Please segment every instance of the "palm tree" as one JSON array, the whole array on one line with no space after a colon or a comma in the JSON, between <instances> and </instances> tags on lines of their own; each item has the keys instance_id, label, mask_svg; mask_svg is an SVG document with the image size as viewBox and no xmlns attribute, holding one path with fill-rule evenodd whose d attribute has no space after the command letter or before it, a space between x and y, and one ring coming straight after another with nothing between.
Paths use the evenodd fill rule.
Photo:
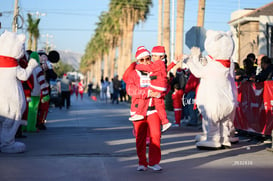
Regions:
<instances>
[{"instance_id":1,"label":"palm tree","mask_svg":"<svg viewBox=\"0 0 273 181\"><path fill-rule=\"evenodd\" d=\"M152 4L152 0L111 0L110 5L110 9L108 13L104 13L99 17L100 22L97 23L97 27L94 35L88 44L83 57L81 61L81 71L87 72L86 67L90 68L97 73L92 73L96 78L98 82L101 76L101 62L104 58L104 64L105 72L108 72L108 62L110 65L110 74L113 78L115 63L116 48L121 47L119 50L118 69L118 73L121 77L125 69L130 64L132 51L133 32L135 24L145 20L149 11L149 9ZM106 61L108 56L110 62Z\"/></svg>"},{"instance_id":2,"label":"palm tree","mask_svg":"<svg viewBox=\"0 0 273 181\"><path fill-rule=\"evenodd\" d=\"M37 41L40 35L38 25L39 27L40 18L35 19L35 20L33 19L31 14L27 13L29 14L27 14L28 18L27 20L28 24L27 30L29 34L28 43L28 49L31 50L36 51L37 49Z\"/></svg>"},{"instance_id":3,"label":"palm tree","mask_svg":"<svg viewBox=\"0 0 273 181\"><path fill-rule=\"evenodd\" d=\"M27 49L30 50L31 50L32 47L33 35L32 36L33 30L34 29L33 26L34 26L33 23L34 25L33 20L31 14L27 13L29 14L27 14L28 18L27 20L28 24L27 30L29 35L28 40L28 44Z\"/></svg>"},{"instance_id":4,"label":"palm tree","mask_svg":"<svg viewBox=\"0 0 273 181\"><path fill-rule=\"evenodd\" d=\"M163 21L163 46L165 47L166 53L169 57L170 55L170 0L164 0Z\"/></svg>"},{"instance_id":5,"label":"palm tree","mask_svg":"<svg viewBox=\"0 0 273 181\"><path fill-rule=\"evenodd\" d=\"M175 51L176 55L178 55L183 54L183 50L184 32L184 18L185 4L185 0L177 0L177 9L176 26L176 36ZM175 68L174 66L174 70L175 70L179 67L181 67L182 63L181 61Z\"/></svg>"},{"instance_id":6,"label":"palm tree","mask_svg":"<svg viewBox=\"0 0 273 181\"><path fill-rule=\"evenodd\" d=\"M36 20L34 24L33 35L33 46L32 44L33 49L31 50L37 51L37 48L38 40L40 36L39 28L38 27L40 20L40 18L36 19Z\"/></svg>"},{"instance_id":7,"label":"palm tree","mask_svg":"<svg viewBox=\"0 0 273 181\"><path fill-rule=\"evenodd\" d=\"M110 4L110 11L114 11L120 20L120 24L122 28L120 45L122 46L121 52L120 50L119 61L123 64L119 64L119 67L121 67L120 71L118 73L121 78L122 74L129 65L131 62L132 53L132 49L133 33L135 24L139 23L141 21L145 21L149 12L149 9L152 4L152 0L112 0Z\"/></svg>"}]
</instances>

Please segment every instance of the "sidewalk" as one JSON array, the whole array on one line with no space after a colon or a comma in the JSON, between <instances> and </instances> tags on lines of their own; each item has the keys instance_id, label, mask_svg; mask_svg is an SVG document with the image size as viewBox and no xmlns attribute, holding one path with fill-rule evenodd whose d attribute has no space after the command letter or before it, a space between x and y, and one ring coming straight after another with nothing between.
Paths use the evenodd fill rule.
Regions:
<instances>
[{"instance_id":1,"label":"sidewalk","mask_svg":"<svg viewBox=\"0 0 273 181\"><path fill-rule=\"evenodd\" d=\"M247 137L242 137L239 143L235 145L230 149L211 151L198 150L195 146L194 137L202 132L195 127L172 127L167 132L162 135L162 160L160 164L164 169L160 173L149 170L145 172L140 172L136 171L137 161L135 146L135 140L132 134L132 123L128 121L129 109L129 103L112 104L99 101L95 102L85 96L84 100L77 100L73 96L71 109L67 110L66 109L52 108L48 115L47 130L36 133L25 133L28 138L17 140L26 143L27 147L27 152L20 154L8 154L0 153L0 181L72 181L148 181L155 180L159 181L202 180L261 180L266 181L272 180L273 176L273 153L265 149L271 147L271 143L262 143ZM171 120L172 113L169 111L168 115Z\"/></svg>"}]
</instances>

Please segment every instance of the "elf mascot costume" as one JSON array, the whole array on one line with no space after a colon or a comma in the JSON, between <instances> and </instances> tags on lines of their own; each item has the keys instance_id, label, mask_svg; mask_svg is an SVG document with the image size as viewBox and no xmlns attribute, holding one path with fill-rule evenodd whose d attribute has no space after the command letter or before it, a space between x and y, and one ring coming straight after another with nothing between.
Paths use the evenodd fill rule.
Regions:
<instances>
[{"instance_id":1,"label":"elf mascot costume","mask_svg":"<svg viewBox=\"0 0 273 181\"><path fill-rule=\"evenodd\" d=\"M204 135L200 141L196 143L197 148L210 150L212 149L227 148L231 148L230 136L234 115L236 100L236 88L234 83L231 58L233 53L234 45L231 34L219 31L208 30L206 33L205 49L208 54L206 57L207 61L207 65L202 65L200 61L200 49L195 47L191 48L191 56L184 59L184 63L186 63L194 75L198 78L200 78L200 83L197 91L196 102L198 108L203 118L203 129Z\"/></svg>"},{"instance_id":2,"label":"elf mascot costume","mask_svg":"<svg viewBox=\"0 0 273 181\"><path fill-rule=\"evenodd\" d=\"M26 124L26 121L22 120L22 115L26 107L26 102L24 93L21 81L26 81L29 77L31 75L32 71L38 64L35 59L39 58L38 54L34 52L30 55L30 60L26 69L20 67L17 60L23 56L25 52L24 46L25 40L25 34L18 35L15 33L6 31L0 35L0 94L1 98L0 111L0 151L6 153L17 153L24 152L26 147L24 143L15 142L15 135L18 128L21 124Z\"/></svg>"}]
</instances>

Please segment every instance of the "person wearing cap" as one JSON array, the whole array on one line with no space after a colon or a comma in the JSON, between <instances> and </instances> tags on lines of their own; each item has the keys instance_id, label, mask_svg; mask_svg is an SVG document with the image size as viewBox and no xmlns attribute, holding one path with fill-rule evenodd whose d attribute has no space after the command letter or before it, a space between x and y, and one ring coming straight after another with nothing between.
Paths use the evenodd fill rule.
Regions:
<instances>
[{"instance_id":1,"label":"person wearing cap","mask_svg":"<svg viewBox=\"0 0 273 181\"><path fill-rule=\"evenodd\" d=\"M135 136L136 138L136 148L138 159L138 164L137 171L145 171L148 167L156 171L161 171L162 169L159 163L161 159L161 149L160 145L161 139L161 122L157 111L155 108L155 104L154 97L160 96L158 92L152 92L148 95L150 83L150 73L145 72L141 71L135 69L136 64L149 64L151 61L150 52L142 46L137 48L136 57L135 55L137 61L133 63L128 67L123 75L123 80L125 81L127 94L131 96L131 107L130 114L133 115L135 114L138 108L138 104L140 100L146 100L146 104L148 105L148 109L146 111L146 116L142 120L133 122ZM147 134L149 134L150 138L149 152L148 154L149 158L147 161L146 150L146 142Z\"/></svg>"},{"instance_id":2,"label":"person wearing cap","mask_svg":"<svg viewBox=\"0 0 273 181\"><path fill-rule=\"evenodd\" d=\"M180 57L177 57L177 61L166 68L166 64L167 62L166 57L165 50L164 46L155 46L152 50L152 58L155 61L148 65L140 64L135 66L137 70L149 72L151 80L151 84L149 88L149 94L151 90L152 91L159 92L160 96L154 99L155 103L155 106L161 120L162 126L162 132L166 131L167 129L171 127L171 124L167 118L166 110L165 109L164 96L162 95L161 94L169 92L167 90L168 86L167 73L177 62L179 58ZM148 106L145 102L145 100L140 100L138 105L139 105L138 109L136 113L133 117L130 118L131 121L137 121L143 119L147 110Z\"/></svg>"}]
</instances>

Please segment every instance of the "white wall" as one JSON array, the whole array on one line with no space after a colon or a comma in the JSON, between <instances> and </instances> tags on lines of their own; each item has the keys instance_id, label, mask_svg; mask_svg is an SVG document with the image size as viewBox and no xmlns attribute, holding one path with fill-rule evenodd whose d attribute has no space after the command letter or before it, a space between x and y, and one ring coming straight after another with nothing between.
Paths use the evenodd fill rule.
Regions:
<instances>
[{"instance_id":1,"label":"white wall","mask_svg":"<svg viewBox=\"0 0 273 181\"><path fill-rule=\"evenodd\" d=\"M266 25L267 23L271 25L273 25L273 16L260 16L259 19L259 33L260 31L259 36L259 54L263 54L267 55L267 49L266 32ZM271 43L273 43L272 41Z\"/></svg>"}]
</instances>

